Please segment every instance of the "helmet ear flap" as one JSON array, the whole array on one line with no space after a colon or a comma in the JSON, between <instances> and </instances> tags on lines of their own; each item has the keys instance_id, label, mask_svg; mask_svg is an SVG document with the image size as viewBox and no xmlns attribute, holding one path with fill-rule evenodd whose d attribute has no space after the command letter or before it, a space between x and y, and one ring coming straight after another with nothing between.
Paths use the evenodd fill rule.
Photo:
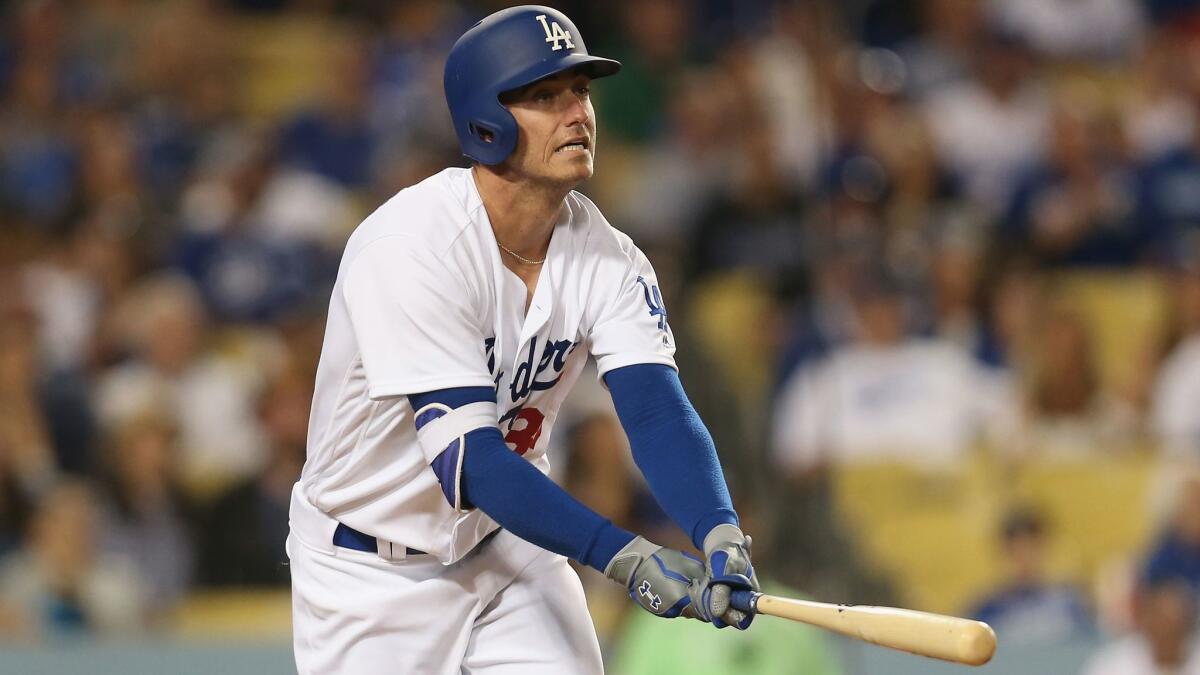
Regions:
<instances>
[{"instance_id":1,"label":"helmet ear flap","mask_svg":"<svg viewBox=\"0 0 1200 675\"><path fill-rule=\"evenodd\" d=\"M496 99L495 102L482 107L492 114L473 118L467 122L467 129L470 135L470 145L464 144L465 154L479 162L486 165L499 164L512 153L517 144L518 126L515 117Z\"/></svg>"},{"instance_id":2,"label":"helmet ear flap","mask_svg":"<svg viewBox=\"0 0 1200 675\"><path fill-rule=\"evenodd\" d=\"M486 128L482 125L472 121L468 123L468 127L471 134L480 142L485 144L489 144L493 142L495 138L495 132L488 128Z\"/></svg>"}]
</instances>

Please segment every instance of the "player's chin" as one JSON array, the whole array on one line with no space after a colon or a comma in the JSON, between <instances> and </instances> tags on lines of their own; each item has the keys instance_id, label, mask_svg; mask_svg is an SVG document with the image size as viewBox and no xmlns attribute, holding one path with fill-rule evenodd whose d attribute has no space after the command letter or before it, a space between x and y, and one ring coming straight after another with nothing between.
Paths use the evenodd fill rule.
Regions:
<instances>
[{"instance_id":1,"label":"player's chin","mask_svg":"<svg viewBox=\"0 0 1200 675\"><path fill-rule=\"evenodd\" d=\"M570 156L561 158L561 163L562 173L570 179L577 180L585 180L591 177L594 171L594 165L590 152L586 153L574 153Z\"/></svg>"},{"instance_id":2,"label":"player's chin","mask_svg":"<svg viewBox=\"0 0 1200 675\"><path fill-rule=\"evenodd\" d=\"M577 172L576 171L575 179L581 181L589 179L593 176L594 170L592 163L590 161Z\"/></svg>"},{"instance_id":3,"label":"player's chin","mask_svg":"<svg viewBox=\"0 0 1200 675\"><path fill-rule=\"evenodd\" d=\"M566 156L553 156L549 159L541 170L542 178L556 184L576 185L590 178L593 173L593 164L589 153L583 152L573 152Z\"/></svg>"}]
</instances>

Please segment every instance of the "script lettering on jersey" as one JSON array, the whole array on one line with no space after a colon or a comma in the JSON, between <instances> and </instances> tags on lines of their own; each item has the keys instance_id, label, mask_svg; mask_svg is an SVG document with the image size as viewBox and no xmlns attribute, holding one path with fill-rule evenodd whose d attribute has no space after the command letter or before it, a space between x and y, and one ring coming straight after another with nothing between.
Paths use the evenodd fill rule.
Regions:
<instances>
[{"instance_id":1,"label":"script lettering on jersey","mask_svg":"<svg viewBox=\"0 0 1200 675\"><path fill-rule=\"evenodd\" d=\"M574 49L575 47L568 32L563 29L557 21L547 22L546 15L542 14L535 17L541 24L546 36L546 43L553 43L552 51L558 51L562 49L560 42L565 41L565 44L568 49Z\"/></svg>"},{"instance_id":2,"label":"script lettering on jersey","mask_svg":"<svg viewBox=\"0 0 1200 675\"><path fill-rule=\"evenodd\" d=\"M493 337L484 339L485 354L487 358L487 368L493 377L494 385L498 388L499 380L503 377L504 371L497 369L496 364L495 346L496 338Z\"/></svg>"},{"instance_id":3,"label":"script lettering on jersey","mask_svg":"<svg viewBox=\"0 0 1200 675\"><path fill-rule=\"evenodd\" d=\"M547 390L558 384L568 355L577 345L570 340L545 341L541 357L534 364L538 341L535 337L529 344L528 350L522 362L517 365L512 377L509 387L511 401L515 403L524 399L533 391Z\"/></svg>"},{"instance_id":4,"label":"script lettering on jersey","mask_svg":"<svg viewBox=\"0 0 1200 675\"><path fill-rule=\"evenodd\" d=\"M644 277L638 276L636 281L643 286L645 299L648 306L650 315L658 317L658 328L664 331L663 340L663 344L668 344L668 337L669 325L667 322L667 312L658 286L650 283Z\"/></svg>"},{"instance_id":5,"label":"script lettering on jersey","mask_svg":"<svg viewBox=\"0 0 1200 675\"><path fill-rule=\"evenodd\" d=\"M508 389L511 401L515 405L502 415L498 421L505 432L504 440L513 446L513 451L522 456L535 446L541 435L544 416L540 409L525 406L526 398L533 392L551 389L560 381L568 356L578 344L568 339L554 341L548 338L540 343L536 337L531 340L522 360L517 364ZM495 346L496 338L485 338L484 345L488 368L499 392L499 384L505 373L498 367ZM541 356L537 358L537 346L543 344Z\"/></svg>"}]
</instances>

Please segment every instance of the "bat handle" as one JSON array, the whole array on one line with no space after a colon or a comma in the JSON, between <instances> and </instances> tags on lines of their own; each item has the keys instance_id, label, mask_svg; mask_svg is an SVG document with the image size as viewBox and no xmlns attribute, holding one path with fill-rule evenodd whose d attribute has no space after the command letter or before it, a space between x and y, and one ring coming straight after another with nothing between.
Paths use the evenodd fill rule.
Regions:
<instances>
[{"instance_id":1,"label":"bat handle","mask_svg":"<svg viewBox=\"0 0 1200 675\"><path fill-rule=\"evenodd\" d=\"M756 604L758 599L763 594L750 590L734 590L731 594L730 603L733 608L740 610L744 612L753 613L757 612Z\"/></svg>"}]
</instances>

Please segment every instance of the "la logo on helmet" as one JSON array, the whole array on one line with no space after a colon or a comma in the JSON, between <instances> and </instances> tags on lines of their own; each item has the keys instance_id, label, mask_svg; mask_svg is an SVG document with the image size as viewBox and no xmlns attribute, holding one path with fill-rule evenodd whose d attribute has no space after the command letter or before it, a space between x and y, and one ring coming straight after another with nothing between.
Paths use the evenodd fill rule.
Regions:
<instances>
[{"instance_id":1,"label":"la logo on helmet","mask_svg":"<svg viewBox=\"0 0 1200 675\"><path fill-rule=\"evenodd\" d=\"M552 51L559 51L563 46L559 41L565 41L565 46L570 49L574 49L575 47L571 40L570 34L566 31L555 21L547 23L546 15L542 14L535 17L541 24L545 32L547 43L553 43Z\"/></svg>"}]
</instances>

